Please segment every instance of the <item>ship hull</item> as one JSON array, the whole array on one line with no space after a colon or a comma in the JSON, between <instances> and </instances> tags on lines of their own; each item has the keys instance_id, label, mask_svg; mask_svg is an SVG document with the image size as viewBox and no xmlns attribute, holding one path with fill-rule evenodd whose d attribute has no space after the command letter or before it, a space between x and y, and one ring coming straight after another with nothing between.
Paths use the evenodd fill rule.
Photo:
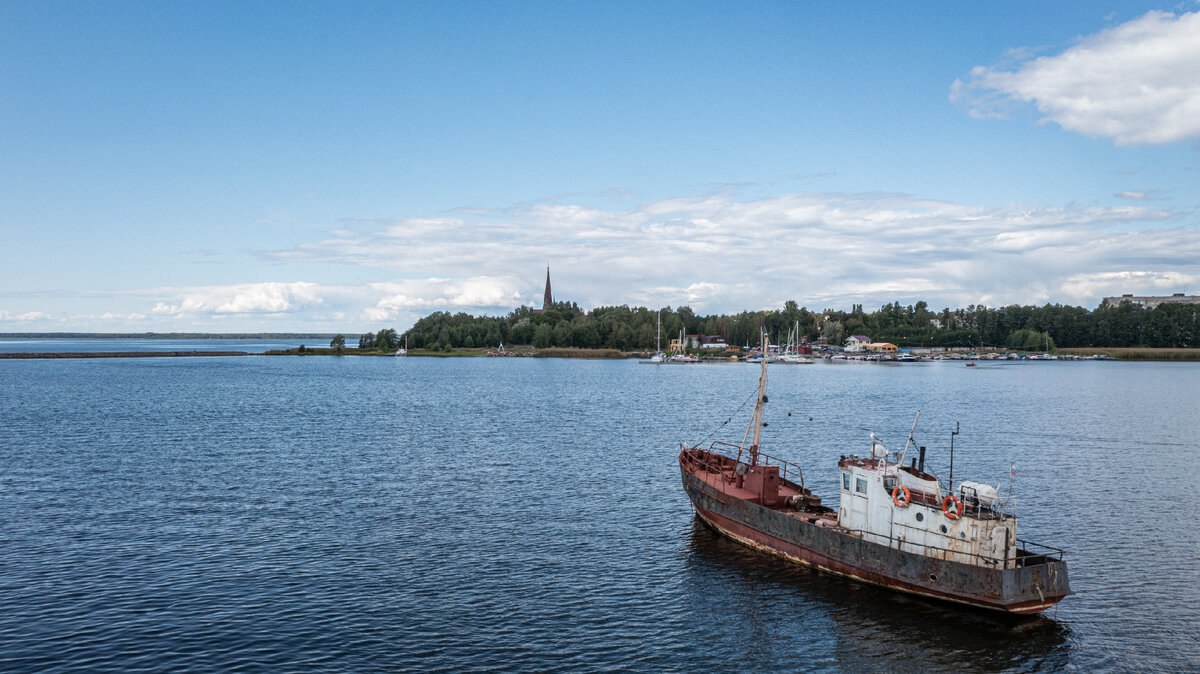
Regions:
<instances>
[{"instance_id":1,"label":"ship hull","mask_svg":"<svg viewBox=\"0 0 1200 674\"><path fill-rule=\"evenodd\" d=\"M681 465L683 485L698 515L716 531L743 544L825 572L907 593L1013 614L1035 614L1052 606L1070 593L1065 562L1053 560L1027 567L1000 569L969 565L908 552L865 540L722 492L694 475Z\"/></svg>"}]
</instances>

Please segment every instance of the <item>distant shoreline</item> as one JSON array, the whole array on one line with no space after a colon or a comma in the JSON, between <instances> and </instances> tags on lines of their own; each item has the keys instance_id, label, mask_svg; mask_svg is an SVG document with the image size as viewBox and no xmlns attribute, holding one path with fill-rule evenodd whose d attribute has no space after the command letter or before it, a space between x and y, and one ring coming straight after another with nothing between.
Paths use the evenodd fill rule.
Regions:
<instances>
[{"instance_id":1,"label":"distant shoreline","mask_svg":"<svg viewBox=\"0 0 1200 674\"><path fill-rule=\"evenodd\" d=\"M248 352L238 351L186 351L166 352L136 351L133 352L0 352L0 359L83 359L106 358L135 358L158 357L189 357L212 356L245 356L256 355Z\"/></svg>"},{"instance_id":2,"label":"distant shoreline","mask_svg":"<svg viewBox=\"0 0 1200 674\"><path fill-rule=\"evenodd\" d=\"M131 351L61 352L0 352L0 360L127 358L265 356L309 356L394 357L395 353L370 350L362 351L349 347L339 352L333 348L317 347L305 347L303 351L298 348L268 351L259 353L240 351ZM589 359L621 359L644 358L647 354L606 349L553 348L537 350L526 347L518 351L496 352L485 349L458 349L448 352L440 351L410 350L406 357L447 358L513 356L544 358ZM1200 349L1106 348L1075 349L1059 349L1057 353L1067 355L1107 355L1113 360L1152 362L1200 362Z\"/></svg>"},{"instance_id":3,"label":"distant shoreline","mask_svg":"<svg viewBox=\"0 0 1200 674\"><path fill-rule=\"evenodd\" d=\"M0 333L0 339L144 339L213 340L292 340L301 339L330 341L340 333L192 333L182 332L160 333L149 332L141 333L100 333L78 332L33 332L23 333L14 332L10 333ZM348 338L352 335L344 335Z\"/></svg>"}]
</instances>

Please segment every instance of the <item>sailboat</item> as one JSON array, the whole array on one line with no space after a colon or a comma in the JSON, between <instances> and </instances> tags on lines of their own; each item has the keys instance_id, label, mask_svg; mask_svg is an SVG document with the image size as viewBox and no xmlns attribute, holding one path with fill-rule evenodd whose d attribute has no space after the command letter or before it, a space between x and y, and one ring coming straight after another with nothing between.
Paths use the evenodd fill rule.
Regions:
<instances>
[{"instance_id":1,"label":"sailboat","mask_svg":"<svg viewBox=\"0 0 1200 674\"><path fill-rule=\"evenodd\" d=\"M397 350L394 355L398 357L404 356L408 356L408 339L406 333L405 338L405 345Z\"/></svg>"},{"instance_id":2,"label":"sailboat","mask_svg":"<svg viewBox=\"0 0 1200 674\"><path fill-rule=\"evenodd\" d=\"M656 351L649 360L638 361L643 364L662 364L667 362L667 357L661 350L661 310L658 315L656 334Z\"/></svg>"},{"instance_id":3,"label":"sailboat","mask_svg":"<svg viewBox=\"0 0 1200 674\"><path fill-rule=\"evenodd\" d=\"M687 353L686 350L684 336L684 332L681 328L678 343L678 348L667 358L667 362L672 363L699 363L700 359L696 356Z\"/></svg>"},{"instance_id":4,"label":"sailboat","mask_svg":"<svg viewBox=\"0 0 1200 674\"><path fill-rule=\"evenodd\" d=\"M779 355L777 362L793 364L812 364L815 362L810 358L805 357L799 354L799 344L800 340L799 323L797 319L794 329L789 332L788 341L783 353Z\"/></svg>"},{"instance_id":5,"label":"sailboat","mask_svg":"<svg viewBox=\"0 0 1200 674\"><path fill-rule=\"evenodd\" d=\"M682 445L678 459L683 485L697 515L718 533L747 546L825 572L911 594L1014 614L1032 614L1045 610L1071 594L1063 550L1017 538L1017 518L1006 508L1011 499L1000 499L995 488L982 483L960 482L956 491L952 467L950 482L945 485L925 469L925 447L909 466L903 463L913 436L893 460L874 432L867 456L843 455L838 462L840 501L836 512L806 487L800 466L767 455L760 450L766 395L767 367L764 361L759 379L756 406L741 444L712 442L706 447ZM768 351L765 331L762 335L763 351Z\"/></svg>"}]
</instances>

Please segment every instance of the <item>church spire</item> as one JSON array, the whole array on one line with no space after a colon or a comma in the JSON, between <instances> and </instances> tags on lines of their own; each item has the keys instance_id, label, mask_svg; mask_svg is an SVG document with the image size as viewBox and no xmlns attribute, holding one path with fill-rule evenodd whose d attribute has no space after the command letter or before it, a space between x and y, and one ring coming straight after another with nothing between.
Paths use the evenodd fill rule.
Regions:
<instances>
[{"instance_id":1,"label":"church spire","mask_svg":"<svg viewBox=\"0 0 1200 674\"><path fill-rule=\"evenodd\" d=\"M549 309L553 306L553 301L550 278L549 267L547 267L547 276L542 310L544 311Z\"/></svg>"}]
</instances>

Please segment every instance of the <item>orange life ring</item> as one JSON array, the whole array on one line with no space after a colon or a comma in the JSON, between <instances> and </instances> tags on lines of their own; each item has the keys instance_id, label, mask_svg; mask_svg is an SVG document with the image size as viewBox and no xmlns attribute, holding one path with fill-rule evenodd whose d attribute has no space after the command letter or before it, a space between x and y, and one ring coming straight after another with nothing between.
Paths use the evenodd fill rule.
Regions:
<instances>
[{"instance_id":1,"label":"orange life ring","mask_svg":"<svg viewBox=\"0 0 1200 674\"><path fill-rule=\"evenodd\" d=\"M911 494L909 488L902 486L896 486L892 492L892 497L894 502L897 507L904 508L911 502Z\"/></svg>"},{"instance_id":2,"label":"orange life ring","mask_svg":"<svg viewBox=\"0 0 1200 674\"><path fill-rule=\"evenodd\" d=\"M946 497L943 502L942 507L944 513L949 519L954 520L958 519L963 514L964 508L962 503L959 498L951 494ZM953 503L953 508L950 507Z\"/></svg>"}]
</instances>

